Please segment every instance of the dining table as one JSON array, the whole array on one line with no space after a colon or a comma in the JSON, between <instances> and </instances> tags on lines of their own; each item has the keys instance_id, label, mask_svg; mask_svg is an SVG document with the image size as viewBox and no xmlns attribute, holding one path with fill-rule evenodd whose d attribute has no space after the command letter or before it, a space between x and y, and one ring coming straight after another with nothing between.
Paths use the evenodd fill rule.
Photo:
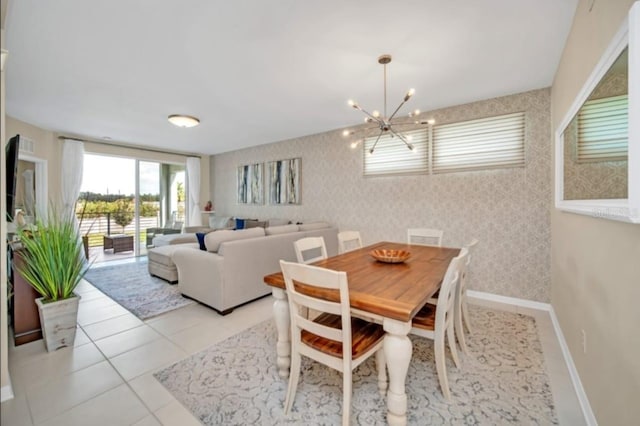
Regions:
<instances>
[{"instance_id":1,"label":"dining table","mask_svg":"<svg viewBox=\"0 0 640 426\"><path fill-rule=\"evenodd\" d=\"M408 336L413 318L417 313L439 289L451 259L458 255L460 248L434 247L384 241L312 263L316 266L347 273L351 311L352 315L381 324L385 332L383 347L389 378L387 394L387 422L391 425L406 425L407 398L405 384L412 353L412 343ZM290 321L289 305L282 272L264 276L264 282L271 287L274 298L273 310L277 333L277 366L280 377L287 379L291 362ZM410 253L408 259L398 263L387 263L376 260L371 253L379 249L404 250Z\"/></svg>"}]
</instances>

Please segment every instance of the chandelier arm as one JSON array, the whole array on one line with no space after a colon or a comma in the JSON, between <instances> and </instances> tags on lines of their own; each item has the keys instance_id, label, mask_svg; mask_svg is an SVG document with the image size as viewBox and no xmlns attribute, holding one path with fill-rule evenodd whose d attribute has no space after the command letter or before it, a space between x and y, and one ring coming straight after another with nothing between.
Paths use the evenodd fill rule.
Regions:
<instances>
[{"instance_id":1,"label":"chandelier arm","mask_svg":"<svg viewBox=\"0 0 640 426\"><path fill-rule=\"evenodd\" d=\"M390 121L394 118L397 113L406 102L406 101L403 100L393 113L388 119L388 121Z\"/></svg>"},{"instance_id":2,"label":"chandelier arm","mask_svg":"<svg viewBox=\"0 0 640 426\"><path fill-rule=\"evenodd\" d=\"M358 109L368 116L374 120L380 125L381 125L384 123L381 118L376 117L367 111L360 107L358 107Z\"/></svg>"},{"instance_id":3,"label":"chandelier arm","mask_svg":"<svg viewBox=\"0 0 640 426\"><path fill-rule=\"evenodd\" d=\"M392 128L389 128L389 132L400 139L403 143L404 142L407 147L411 150L415 149L414 148L412 144L408 142L406 138L401 134L397 132Z\"/></svg>"},{"instance_id":4,"label":"chandelier arm","mask_svg":"<svg viewBox=\"0 0 640 426\"><path fill-rule=\"evenodd\" d=\"M381 137L384 132L385 131L381 130L374 144L370 150L369 149L370 154L373 154L374 151L376 146L379 141Z\"/></svg>"}]
</instances>

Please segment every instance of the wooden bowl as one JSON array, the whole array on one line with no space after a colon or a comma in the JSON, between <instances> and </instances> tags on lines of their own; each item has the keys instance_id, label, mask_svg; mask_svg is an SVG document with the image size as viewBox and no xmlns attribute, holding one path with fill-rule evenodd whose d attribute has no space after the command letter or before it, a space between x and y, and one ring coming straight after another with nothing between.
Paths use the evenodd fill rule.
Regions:
<instances>
[{"instance_id":1,"label":"wooden bowl","mask_svg":"<svg viewBox=\"0 0 640 426\"><path fill-rule=\"evenodd\" d=\"M411 256L410 252L405 250L385 249L378 249L370 251L370 255L378 261L385 263L401 263L407 260Z\"/></svg>"}]
</instances>

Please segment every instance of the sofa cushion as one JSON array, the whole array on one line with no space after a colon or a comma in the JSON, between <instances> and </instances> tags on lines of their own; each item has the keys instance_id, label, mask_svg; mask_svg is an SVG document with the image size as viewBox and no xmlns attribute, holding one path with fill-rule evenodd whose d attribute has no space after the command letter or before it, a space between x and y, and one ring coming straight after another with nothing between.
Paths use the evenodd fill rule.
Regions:
<instances>
[{"instance_id":1,"label":"sofa cushion","mask_svg":"<svg viewBox=\"0 0 640 426\"><path fill-rule=\"evenodd\" d=\"M287 233L298 232L299 228L298 225L292 224L291 225L273 226L272 226L265 228L265 231L266 235L272 235L283 234Z\"/></svg>"},{"instance_id":2,"label":"sofa cushion","mask_svg":"<svg viewBox=\"0 0 640 426\"><path fill-rule=\"evenodd\" d=\"M181 245L168 245L154 248L150 248L147 253L149 263L155 263L167 266L168 267L175 267L172 258L173 253L178 249L186 248L197 249L199 245L195 244L183 244Z\"/></svg>"},{"instance_id":3,"label":"sofa cushion","mask_svg":"<svg viewBox=\"0 0 640 426\"><path fill-rule=\"evenodd\" d=\"M153 238L152 242L155 247L170 245L182 244L189 243L197 243L197 238L195 233L183 233L179 234L175 234L159 235Z\"/></svg>"},{"instance_id":4,"label":"sofa cushion","mask_svg":"<svg viewBox=\"0 0 640 426\"><path fill-rule=\"evenodd\" d=\"M222 243L228 241L238 240L265 236L265 230L262 228L252 228L248 229L234 231L228 230L222 230L206 234L204 241L207 251L217 253Z\"/></svg>"},{"instance_id":5,"label":"sofa cushion","mask_svg":"<svg viewBox=\"0 0 640 426\"><path fill-rule=\"evenodd\" d=\"M299 230L302 231L308 231L326 228L329 228L330 226L328 223L324 222L315 222L313 223L303 224L299 225Z\"/></svg>"},{"instance_id":6,"label":"sofa cushion","mask_svg":"<svg viewBox=\"0 0 640 426\"><path fill-rule=\"evenodd\" d=\"M267 223L266 221L260 221L252 219L246 219L245 222L245 228L251 228L258 227L265 228Z\"/></svg>"},{"instance_id":7,"label":"sofa cushion","mask_svg":"<svg viewBox=\"0 0 640 426\"><path fill-rule=\"evenodd\" d=\"M273 218L272 219L268 219L267 223L267 227L273 227L278 226L287 225L291 223L291 221L287 219L283 219Z\"/></svg>"}]
</instances>

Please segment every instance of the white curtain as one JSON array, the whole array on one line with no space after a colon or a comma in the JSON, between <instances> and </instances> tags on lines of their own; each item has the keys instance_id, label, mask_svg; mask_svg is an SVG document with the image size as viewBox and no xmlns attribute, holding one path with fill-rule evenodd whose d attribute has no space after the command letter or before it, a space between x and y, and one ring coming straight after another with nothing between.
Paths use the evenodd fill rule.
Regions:
<instances>
[{"instance_id":1,"label":"white curtain","mask_svg":"<svg viewBox=\"0 0 640 426\"><path fill-rule=\"evenodd\" d=\"M62 177L61 181L62 201L62 214L66 217L71 217L74 222L76 222L75 211L75 205L79 195L82 182L83 174L84 146L82 142L65 139L63 144L62 155Z\"/></svg>"},{"instance_id":2,"label":"white curtain","mask_svg":"<svg viewBox=\"0 0 640 426\"><path fill-rule=\"evenodd\" d=\"M189 216L187 224L189 226L198 226L202 225L199 199L200 195L200 159L195 157L188 157L186 160L186 165L188 184L188 196Z\"/></svg>"}]
</instances>

